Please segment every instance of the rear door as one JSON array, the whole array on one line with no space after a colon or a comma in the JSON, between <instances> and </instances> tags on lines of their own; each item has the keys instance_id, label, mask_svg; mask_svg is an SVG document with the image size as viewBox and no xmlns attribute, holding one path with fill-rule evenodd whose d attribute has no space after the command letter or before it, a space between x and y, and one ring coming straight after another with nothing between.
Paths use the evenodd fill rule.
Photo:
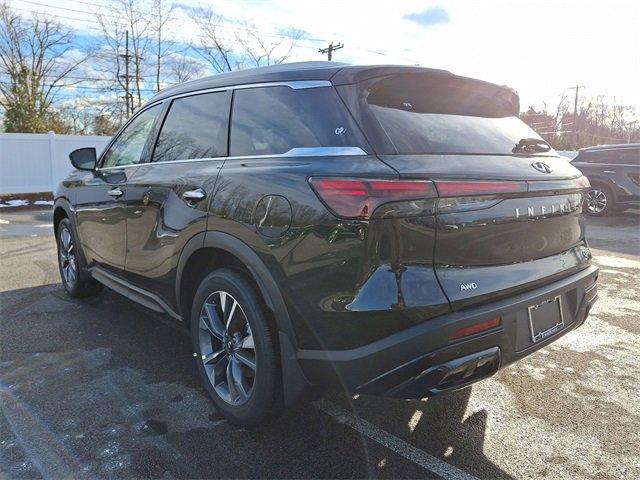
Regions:
<instances>
[{"instance_id":1,"label":"rear door","mask_svg":"<svg viewBox=\"0 0 640 480\"><path fill-rule=\"evenodd\" d=\"M110 145L100 159L100 167L94 171L86 173L77 189L76 218L77 228L83 251L89 265L99 265L120 275L124 270L126 251L126 218L128 214L128 206L127 183L144 157L148 144L148 137L161 107L153 106L137 114Z\"/></svg>"},{"instance_id":2,"label":"rear door","mask_svg":"<svg viewBox=\"0 0 640 480\"><path fill-rule=\"evenodd\" d=\"M556 153L533 131L518 118L518 100L513 91L481 82L450 75L421 73L390 76L368 80L356 86L349 85L338 88L373 140L380 158L407 179L429 179L435 182L439 197L436 209L436 240L433 252L435 272L454 309L496 299L570 273L585 266L589 256L584 240L584 223L581 210L583 182L580 172Z\"/></svg>"},{"instance_id":3,"label":"rear door","mask_svg":"<svg viewBox=\"0 0 640 480\"><path fill-rule=\"evenodd\" d=\"M609 163L608 170L613 177L614 181L620 188L616 200L620 202L636 202L640 200L640 148L635 147L626 147L615 151Z\"/></svg>"},{"instance_id":4,"label":"rear door","mask_svg":"<svg viewBox=\"0 0 640 480\"><path fill-rule=\"evenodd\" d=\"M175 308L175 275L180 254L185 244L195 235L206 229L208 206L213 196L218 173L227 154L228 125L230 109L231 91L219 91L180 97L172 100L158 134L150 162L142 164L129 179L128 195L131 211L127 221L127 248L126 275L131 282L159 295Z\"/></svg>"}]
</instances>

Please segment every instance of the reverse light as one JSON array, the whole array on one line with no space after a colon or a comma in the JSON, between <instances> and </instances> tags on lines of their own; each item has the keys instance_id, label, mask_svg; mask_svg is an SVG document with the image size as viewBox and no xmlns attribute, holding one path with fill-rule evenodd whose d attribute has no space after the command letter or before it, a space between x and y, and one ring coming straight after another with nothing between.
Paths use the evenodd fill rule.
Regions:
<instances>
[{"instance_id":1,"label":"reverse light","mask_svg":"<svg viewBox=\"0 0 640 480\"><path fill-rule=\"evenodd\" d=\"M497 327L501 325L501 317L497 317L492 319L481 322L465 327L456 330L451 337L451 339L458 339L474 335Z\"/></svg>"},{"instance_id":2,"label":"reverse light","mask_svg":"<svg viewBox=\"0 0 640 480\"><path fill-rule=\"evenodd\" d=\"M374 210L380 205L391 202L413 200L438 197L436 190L432 181L410 181L340 178L311 178L309 182L317 194L325 203L333 213L342 218L355 219L369 219Z\"/></svg>"}]
</instances>

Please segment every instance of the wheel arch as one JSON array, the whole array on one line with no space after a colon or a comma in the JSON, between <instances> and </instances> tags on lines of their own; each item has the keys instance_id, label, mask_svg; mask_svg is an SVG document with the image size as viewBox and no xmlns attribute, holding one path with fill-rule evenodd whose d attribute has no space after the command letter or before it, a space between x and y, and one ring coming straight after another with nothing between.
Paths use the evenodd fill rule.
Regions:
<instances>
[{"instance_id":1,"label":"wheel arch","mask_svg":"<svg viewBox=\"0 0 640 480\"><path fill-rule=\"evenodd\" d=\"M292 333L290 319L283 298L277 285L264 263L250 247L240 240L233 236L222 232L203 232L196 235L189 240L183 249L177 267L175 293L178 308L183 315L190 302L186 290L188 283L185 274L189 274L194 263L199 264L203 261L213 256L221 257L218 262L211 262L202 269L229 266L241 267L244 271L250 275L252 281L258 288L267 308L274 313L279 330L284 331L288 334Z\"/></svg>"},{"instance_id":2,"label":"wheel arch","mask_svg":"<svg viewBox=\"0 0 640 480\"><path fill-rule=\"evenodd\" d=\"M58 224L65 218L71 219L70 220L73 225L73 218L71 214L72 209L70 205L66 199L57 199L54 205L53 212L53 222L54 236L57 232Z\"/></svg>"},{"instance_id":3,"label":"wheel arch","mask_svg":"<svg viewBox=\"0 0 640 480\"><path fill-rule=\"evenodd\" d=\"M216 267L229 266L228 261L232 260L240 263L258 288L266 307L272 313L277 327L282 370L284 401L286 405L293 404L310 385L301 369L297 360L297 343L295 333L281 292L275 280L265 264L249 246L238 238L223 232L210 231L197 234L189 240L183 249L177 266L175 291L177 306L187 325L189 324L192 299L188 291L195 291L196 285L183 277L193 271L193 265L202 265L199 271L204 272ZM212 255L220 255L221 251L227 262L204 262Z\"/></svg>"}]
</instances>

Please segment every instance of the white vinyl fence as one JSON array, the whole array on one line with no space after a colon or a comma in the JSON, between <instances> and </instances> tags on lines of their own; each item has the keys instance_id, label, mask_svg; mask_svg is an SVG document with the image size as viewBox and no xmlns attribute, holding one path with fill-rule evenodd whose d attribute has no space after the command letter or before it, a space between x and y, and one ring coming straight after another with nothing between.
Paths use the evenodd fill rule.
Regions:
<instances>
[{"instance_id":1,"label":"white vinyl fence","mask_svg":"<svg viewBox=\"0 0 640 480\"><path fill-rule=\"evenodd\" d=\"M82 147L95 147L99 155L111 138L100 136L58 135L51 132L43 134L0 133L0 194L9 194L53 192L61 180L66 177L73 168L68 158L69 152Z\"/></svg>"}]
</instances>

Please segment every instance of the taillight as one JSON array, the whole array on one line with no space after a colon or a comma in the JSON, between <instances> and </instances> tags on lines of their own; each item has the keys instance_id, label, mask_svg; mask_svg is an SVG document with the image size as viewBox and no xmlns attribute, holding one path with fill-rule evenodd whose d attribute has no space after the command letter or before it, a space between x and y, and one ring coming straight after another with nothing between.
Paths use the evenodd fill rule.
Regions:
<instances>
[{"instance_id":1,"label":"taillight","mask_svg":"<svg viewBox=\"0 0 640 480\"><path fill-rule=\"evenodd\" d=\"M587 177L586 176L582 176L575 180L575 182L576 188L585 189L590 188L590 183Z\"/></svg>"},{"instance_id":2,"label":"taillight","mask_svg":"<svg viewBox=\"0 0 640 480\"><path fill-rule=\"evenodd\" d=\"M467 181L441 180L435 182L438 192L441 197L479 196L487 195L513 193L526 193L527 189L527 182L505 181Z\"/></svg>"},{"instance_id":3,"label":"taillight","mask_svg":"<svg viewBox=\"0 0 640 480\"><path fill-rule=\"evenodd\" d=\"M351 219L369 219L374 210L380 205L391 202L433 198L438 195L432 181L409 181L362 179L332 178L311 178L309 181L315 191L333 213L340 217Z\"/></svg>"}]
</instances>

